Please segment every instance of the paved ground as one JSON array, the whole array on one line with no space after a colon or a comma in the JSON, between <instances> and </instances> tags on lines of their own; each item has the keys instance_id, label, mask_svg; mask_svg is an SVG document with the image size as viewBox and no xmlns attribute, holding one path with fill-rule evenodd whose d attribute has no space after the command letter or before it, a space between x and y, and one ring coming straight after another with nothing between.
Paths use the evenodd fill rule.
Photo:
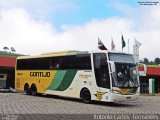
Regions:
<instances>
[{"instance_id":1,"label":"paved ground","mask_svg":"<svg viewBox=\"0 0 160 120\"><path fill-rule=\"evenodd\" d=\"M32 114L37 115L36 117L41 117L39 118L44 119L54 117L56 120L60 117L62 119L70 117L73 118L73 116L69 115L64 116L59 116L62 115L67 114L71 114L76 116L76 114L79 114L79 118L81 115L81 119L83 114L90 114L90 116L84 115L83 117L88 117L88 120L91 116L94 119L98 117L92 115L94 114L98 115L103 114L160 114L160 96L140 96L138 100L136 101L125 102L117 103L110 103L94 102L91 104L86 104L84 103L80 100L68 98L59 97L55 96L29 96L22 93L0 93L0 112L1 116L0 119L7 117L6 115L18 114L18 118L24 119L24 115L28 116ZM16 118L16 116L10 116L8 117L12 117ZM47 117L45 114L49 115L51 115ZM33 118L31 117L30 119L34 119L34 116ZM106 116L102 116L105 117L106 119Z\"/></svg>"}]
</instances>

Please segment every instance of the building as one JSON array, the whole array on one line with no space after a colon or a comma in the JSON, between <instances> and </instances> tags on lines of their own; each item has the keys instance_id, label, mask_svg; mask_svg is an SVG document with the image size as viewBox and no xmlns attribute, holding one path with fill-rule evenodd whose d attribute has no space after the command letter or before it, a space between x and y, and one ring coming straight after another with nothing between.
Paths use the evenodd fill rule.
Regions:
<instances>
[{"instance_id":1,"label":"building","mask_svg":"<svg viewBox=\"0 0 160 120\"><path fill-rule=\"evenodd\" d=\"M15 86L14 87L15 75L15 71L16 57L20 56L20 54L11 53L2 51L0 51L0 88L10 88L10 87L14 88Z\"/></svg>"},{"instance_id":2,"label":"building","mask_svg":"<svg viewBox=\"0 0 160 120\"><path fill-rule=\"evenodd\" d=\"M160 65L139 65L139 66L138 70L139 68L140 80L140 89L141 93L149 93L149 80L150 78L154 79L154 87L155 85L154 89L155 93L160 93Z\"/></svg>"}]
</instances>

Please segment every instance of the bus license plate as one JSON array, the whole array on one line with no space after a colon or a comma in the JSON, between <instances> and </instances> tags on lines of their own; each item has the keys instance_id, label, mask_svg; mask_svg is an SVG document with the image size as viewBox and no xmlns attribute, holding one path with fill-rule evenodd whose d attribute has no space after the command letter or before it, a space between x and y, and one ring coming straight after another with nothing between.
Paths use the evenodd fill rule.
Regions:
<instances>
[{"instance_id":1,"label":"bus license plate","mask_svg":"<svg viewBox=\"0 0 160 120\"><path fill-rule=\"evenodd\" d=\"M131 99L131 97L126 97L126 99Z\"/></svg>"}]
</instances>

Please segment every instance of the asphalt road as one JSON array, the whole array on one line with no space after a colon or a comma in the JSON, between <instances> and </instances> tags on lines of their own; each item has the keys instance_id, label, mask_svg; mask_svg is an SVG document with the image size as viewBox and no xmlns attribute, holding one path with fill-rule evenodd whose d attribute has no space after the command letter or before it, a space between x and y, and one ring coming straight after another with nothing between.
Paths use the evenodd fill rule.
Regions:
<instances>
[{"instance_id":1,"label":"asphalt road","mask_svg":"<svg viewBox=\"0 0 160 120\"><path fill-rule=\"evenodd\" d=\"M82 100L53 96L30 96L26 95L23 93L0 93L0 119L7 120L15 120L20 119L18 120L31 119L49 119L47 120L56 119L77 119L110 119L129 119L144 119L147 117L142 115L148 115L150 120L150 118L159 119L160 117L160 96L140 96L138 100L134 101L126 102L113 103L95 102L95 101L90 104L86 104L81 101ZM141 115L140 117L138 116L138 117L135 115ZM119 117L117 118L117 116L121 116Z\"/></svg>"}]
</instances>

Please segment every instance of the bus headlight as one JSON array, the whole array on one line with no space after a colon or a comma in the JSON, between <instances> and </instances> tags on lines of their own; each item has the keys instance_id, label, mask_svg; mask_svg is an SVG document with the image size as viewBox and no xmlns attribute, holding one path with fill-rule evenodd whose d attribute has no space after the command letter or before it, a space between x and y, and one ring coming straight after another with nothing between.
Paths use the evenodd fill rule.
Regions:
<instances>
[{"instance_id":1,"label":"bus headlight","mask_svg":"<svg viewBox=\"0 0 160 120\"><path fill-rule=\"evenodd\" d=\"M113 93L117 94L121 94L122 93L118 90L112 90Z\"/></svg>"}]
</instances>

